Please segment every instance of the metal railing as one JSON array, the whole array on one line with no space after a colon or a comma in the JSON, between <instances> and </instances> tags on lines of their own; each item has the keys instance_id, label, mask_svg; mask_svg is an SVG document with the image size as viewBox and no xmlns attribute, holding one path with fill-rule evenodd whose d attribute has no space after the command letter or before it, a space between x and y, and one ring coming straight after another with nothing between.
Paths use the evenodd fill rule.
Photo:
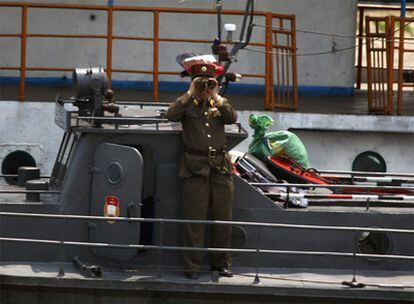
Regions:
<instances>
[{"instance_id":1,"label":"metal railing","mask_svg":"<svg viewBox=\"0 0 414 304\"><path fill-rule=\"evenodd\" d=\"M296 30L296 25L294 15L291 18L279 19L277 23L279 28L272 27L273 42L274 60L275 61L274 68L276 70L269 71L271 77L269 80L271 84L274 83L274 79L276 79L276 94L275 96L275 89L271 90L272 98L273 103L266 108L268 110L276 108L283 109L294 110L298 110L297 74L297 63ZM272 25L270 24L266 23L267 28ZM288 28L286 25L287 21L289 24Z\"/></svg>"},{"instance_id":2,"label":"metal railing","mask_svg":"<svg viewBox=\"0 0 414 304\"><path fill-rule=\"evenodd\" d=\"M64 246L101 247L109 248L140 249L157 250L158 254L157 269L159 274L162 278L162 250L175 251L227 252L238 253L251 253L256 255L256 263L255 268L256 272L255 283L260 283L259 273L260 263L259 255L264 254L290 254L301 255L324 256L353 257L353 282L356 281L355 277L356 269L355 260L357 257L366 258L381 258L401 260L414 260L414 256L404 255L374 254L357 253L357 244L355 244L353 252L308 251L304 250L262 249L260 247L261 228L298 229L316 230L327 231L345 231L353 233L355 243L357 243L359 232L365 232L414 234L414 230L406 229L363 227L330 226L324 225L281 224L277 223L250 222L242 221L204 220L193 220L150 218L122 217L110 217L78 215L45 214L0 212L0 217L6 216L13 217L25 217L49 219L62 219L62 227L61 240L32 239L28 238L0 237L0 241L46 244L61 246L61 267L59 271L59 275L64 274L63 265L63 255ZM256 248L223 248L201 247L167 246L163 244L164 225L167 224L197 224L220 225L235 225L257 227L258 231L257 236ZM140 222L158 223L160 225L158 245L131 244L99 243L70 241L65 241L65 228L66 220L88 220L99 221Z\"/></svg>"},{"instance_id":3,"label":"metal railing","mask_svg":"<svg viewBox=\"0 0 414 304\"><path fill-rule=\"evenodd\" d=\"M393 82L390 74L393 70L393 61L391 56L391 38L389 34L389 18L375 17L366 16L366 36L367 42L366 46L367 66L368 100L368 107L370 112L380 112L384 114L391 114L393 111ZM385 24L384 28L380 27L384 22Z\"/></svg>"},{"instance_id":4,"label":"metal railing","mask_svg":"<svg viewBox=\"0 0 414 304\"><path fill-rule=\"evenodd\" d=\"M404 30L400 30L397 34L397 23L399 28L403 29L410 24L414 24L414 17L410 18L403 18L391 17L391 31L394 35L393 39L397 40L397 44L392 44L392 56L398 58L397 71L398 71L397 78L398 87L397 90L397 115L401 115L403 111L403 87L412 87L414 90L414 78L410 84L405 83L403 76L404 70L404 56L410 56L411 59L414 54L414 48L411 44L411 48L407 47L405 43L406 35ZM411 67L413 76L414 77L414 67Z\"/></svg>"},{"instance_id":5,"label":"metal railing","mask_svg":"<svg viewBox=\"0 0 414 304\"><path fill-rule=\"evenodd\" d=\"M152 75L153 93L153 101L159 101L159 75L179 75L179 71L172 71L160 70L159 53L160 42L181 43L212 44L212 39L196 39L169 37L161 37L159 26L161 16L167 13L187 13L200 15L205 14L209 15L216 14L216 10L210 9L173 8L149 7L117 6L91 5L61 4L25 3L12 2L0 2L0 7L12 7L21 8L21 33L17 34L1 33L0 37L11 37L20 38L20 66L0 66L0 70L14 70L20 72L20 83L19 100L24 102L25 96L26 71L72 71L76 63L71 67L27 66L27 38L60 38L71 39L75 38L90 39L99 39L106 40L106 72L110 81L113 77L113 73L121 73L144 74ZM291 55L296 51L295 20L295 15L286 15L267 12L255 11L253 15L264 17L269 27L266 27L265 42L251 42L250 45L265 48L265 70L263 74L243 74L243 77L265 79L264 109L271 109L276 107L280 104L279 100L275 100L274 67L271 49L283 49L287 51L283 58L289 65L284 72L292 79L289 85L288 98L283 101L283 108L297 109L296 57ZM107 13L107 31L103 34L55 34L33 33L28 32L28 14L31 9L85 10L103 11ZM123 69L114 67L112 62L114 49L113 40L148 41L153 43L152 49L153 55L152 70L134 69ZM145 12L153 15L153 36L126 36L113 34L114 12ZM277 40L273 41L273 32L271 26L274 20L285 27L281 33L290 37L287 46L278 44ZM243 15L245 11L233 10L223 10L222 15ZM277 82L276 87L286 86L285 80L276 78Z\"/></svg>"},{"instance_id":6,"label":"metal railing","mask_svg":"<svg viewBox=\"0 0 414 304\"><path fill-rule=\"evenodd\" d=\"M395 5L389 5L367 4L358 4L358 27L357 38L358 44L356 57L356 67L357 71L356 78L356 88L359 89L361 88L362 73L362 69L367 67L364 67L362 62L364 45L366 44L365 39L365 17L367 14L367 12L376 12L380 11L387 10L393 11L397 13L401 10L401 6ZM414 7L410 6L406 7L406 12L414 12Z\"/></svg>"},{"instance_id":7,"label":"metal railing","mask_svg":"<svg viewBox=\"0 0 414 304\"><path fill-rule=\"evenodd\" d=\"M397 107L396 114L401 116L403 109L403 87L414 87L414 82L410 84L405 84L403 79L404 67L404 55L408 56L409 53L414 53L414 49L406 47L405 38L405 27L414 22L414 18L400 18L392 16L380 17L374 17L366 16L366 39L368 104L370 112L380 112L384 114L394 114L394 83L398 83L397 92ZM397 72L396 80L394 74L395 68ZM414 67L412 72L414 73Z\"/></svg>"}]
</instances>

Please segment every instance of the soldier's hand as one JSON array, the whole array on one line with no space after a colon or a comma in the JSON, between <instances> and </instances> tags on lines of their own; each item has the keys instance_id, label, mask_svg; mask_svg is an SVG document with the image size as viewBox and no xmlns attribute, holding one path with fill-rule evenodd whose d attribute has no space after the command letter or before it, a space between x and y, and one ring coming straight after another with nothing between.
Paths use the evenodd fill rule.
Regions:
<instances>
[{"instance_id":1,"label":"soldier's hand","mask_svg":"<svg viewBox=\"0 0 414 304\"><path fill-rule=\"evenodd\" d=\"M197 77L193 79L189 86L189 88L187 92L190 96L193 96L194 95L196 90L195 83L196 82L200 79L202 78L199 77Z\"/></svg>"},{"instance_id":2,"label":"soldier's hand","mask_svg":"<svg viewBox=\"0 0 414 304\"><path fill-rule=\"evenodd\" d=\"M213 99L216 105L217 106L221 106L223 97L219 95L220 87L216 79L212 79L215 81L216 81L216 86L210 90L210 95Z\"/></svg>"}]
</instances>

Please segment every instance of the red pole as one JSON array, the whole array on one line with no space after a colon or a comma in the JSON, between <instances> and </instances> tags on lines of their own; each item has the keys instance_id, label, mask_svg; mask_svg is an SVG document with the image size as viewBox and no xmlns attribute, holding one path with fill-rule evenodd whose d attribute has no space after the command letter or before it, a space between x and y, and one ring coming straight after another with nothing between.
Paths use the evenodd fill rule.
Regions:
<instances>
[{"instance_id":1,"label":"red pole","mask_svg":"<svg viewBox=\"0 0 414 304\"><path fill-rule=\"evenodd\" d=\"M21 46L20 75L20 86L19 97L19 101L24 101L25 97L25 82L26 60L26 46L27 24L27 6L23 4L22 9L22 13L21 34Z\"/></svg>"},{"instance_id":2,"label":"red pole","mask_svg":"<svg viewBox=\"0 0 414 304\"><path fill-rule=\"evenodd\" d=\"M357 67L357 71L356 88L359 89L361 88L362 65L363 45L363 39L364 31L363 33L364 25L364 8L359 7L359 19L358 40L358 48Z\"/></svg>"},{"instance_id":3,"label":"red pole","mask_svg":"<svg viewBox=\"0 0 414 304\"><path fill-rule=\"evenodd\" d=\"M403 109L403 86L404 81L403 79L404 57L405 43L404 39L405 32L404 34L404 29L403 29L399 31L398 50L398 82L397 97L398 95L397 102L397 115L402 115ZM400 22L399 23L399 27L402 28L407 24L405 20L407 19L403 18L399 18ZM395 25L392 29L395 31ZM394 25L395 23L395 18L394 21Z\"/></svg>"},{"instance_id":4,"label":"red pole","mask_svg":"<svg viewBox=\"0 0 414 304\"><path fill-rule=\"evenodd\" d=\"M293 92L293 106L295 111L299 110L298 109L298 100L297 79L297 66L296 45L296 17L294 17L291 22L292 40L291 44L292 50L292 78L293 84L292 82L293 88L292 86Z\"/></svg>"},{"instance_id":5,"label":"red pole","mask_svg":"<svg viewBox=\"0 0 414 304\"><path fill-rule=\"evenodd\" d=\"M113 9L111 6L108 10L107 31L107 61L106 70L109 83L109 88L111 88L111 84L112 64L112 52L113 32Z\"/></svg>"},{"instance_id":6,"label":"red pole","mask_svg":"<svg viewBox=\"0 0 414 304\"><path fill-rule=\"evenodd\" d=\"M387 69L388 78L387 81L387 99L388 103L386 109L386 114L393 114L394 109L393 96L394 91L393 87L394 81L394 48L395 40L394 42L395 34L395 17L391 16L391 17L386 18L385 22L386 28L386 47Z\"/></svg>"},{"instance_id":7,"label":"red pole","mask_svg":"<svg viewBox=\"0 0 414 304\"><path fill-rule=\"evenodd\" d=\"M159 67L159 17L159 13L158 11L154 11L154 29L153 27L154 32L153 53L153 101L158 101L158 89Z\"/></svg>"},{"instance_id":8,"label":"red pole","mask_svg":"<svg viewBox=\"0 0 414 304\"><path fill-rule=\"evenodd\" d=\"M265 82L265 95L264 106L265 110L269 110L273 108L273 100L271 100L273 86L272 79L273 68L272 63L272 55L271 53L273 49L272 46L273 45L272 40L272 13L270 12L266 14L266 29L265 48L266 52L265 57L265 76L266 74Z\"/></svg>"}]
</instances>

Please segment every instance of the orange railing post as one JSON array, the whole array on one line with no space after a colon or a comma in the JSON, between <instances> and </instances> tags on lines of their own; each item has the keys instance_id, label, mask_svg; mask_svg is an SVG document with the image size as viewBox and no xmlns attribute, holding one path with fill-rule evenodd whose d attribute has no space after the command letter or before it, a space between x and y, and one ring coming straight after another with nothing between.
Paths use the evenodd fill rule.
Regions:
<instances>
[{"instance_id":1,"label":"orange railing post","mask_svg":"<svg viewBox=\"0 0 414 304\"><path fill-rule=\"evenodd\" d=\"M365 26L366 38L366 50L367 72L367 84L368 84L367 88L368 106L369 111L371 111L374 107L373 97L374 97L372 86L373 84L373 80L371 74L372 69L371 58L371 50L373 41L371 35L370 20L368 15L365 20L366 24Z\"/></svg>"},{"instance_id":2,"label":"orange railing post","mask_svg":"<svg viewBox=\"0 0 414 304\"><path fill-rule=\"evenodd\" d=\"M112 77L112 55L113 35L113 8L111 7L110 6L107 12L108 16L107 17L107 58L106 71L109 82L109 86L111 89L112 85L112 81L111 83Z\"/></svg>"},{"instance_id":3,"label":"orange railing post","mask_svg":"<svg viewBox=\"0 0 414 304\"><path fill-rule=\"evenodd\" d=\"M273 109L273 100L271 100L272 93L273 89L273 84L271 81L271 75L273 74L272 53L273 48L272 45L272 13L270 12L266 14L265 42L265 52L266 50L265 59L265 95L264 106L265 110Z\"/></svg>"},{"instance_id":4,"label":"orange railing post","mask_svg":"<svg viewBox=\"0 0 414 304\"><path fill-rule=\"evenodd\" d=\"M358 48L357 67L357 71L356 88L359 89L361 88L362 66L363 45L364 25L364 8L362 7L358 7L359 14L358 35Z\"/></svg>"},{"instance_id":5,"label":"orange railing post","mask_svg":"<svg viewBox=\"0 0 414 304\"><path fill-rule=\"evenodd\" d=\"M20 60L20 84L19 97L19 101L24 101L25 92L26 64L26 49L27 27L27 6L23 4L22 8L21 33L21 39Z\"/></svg>"},{"instance_id":6,"label":"orange railing post","mask_svg":"<svg viewBox=\"0 0 414 304\"><path fill-rule=\"evenodd\" d=\"M403 29L399 31L398 52L398 76L397 109L397 114L401 116L403 109L403 74L404 52L404 38L405 32L404 28L406 24L405 18L399 18L400 22L399 23L399 27ZM393 18L393 24L394 24L393 28L395 28L395 22L396 18Z\"/></svg>"},{"instance_id":7,"label":"orange railing post","mask_svg":"<svg viewBox=\"0 0 414 304\"><path fill-rule=\"evenodd\" d=\"M154 11L154 15L153 38L153 87L153 99L154 101L158 101L158 91L159 69L159 11Z\"/></svg>"},{"instance_id":8,"label":"orange railing post","mask_svg":"<svg viewBox=\"0 0 414 304\"><path fill-rule=\"evenodd\" d=\"M394 110L393 94L394 74L394 36L395 20L392 16L391 18L385 18L386 32L386 43L387 75L387 99L386 114L393 114Z\"/></svg>"},{"instance_id":9,"label":"orange railing post","mask_svg":"<svg viewBox=\"0 0 414 304\"><path fill-rule=\"evenodd\" d=\"M296 25L295 18L293 18L291 22L292 38L291 46L292 48L292 76L293 96L294 110L297 111L298 109L298 100L297 79L297 71L296 40Z\"/></svg>"}]
</instances>

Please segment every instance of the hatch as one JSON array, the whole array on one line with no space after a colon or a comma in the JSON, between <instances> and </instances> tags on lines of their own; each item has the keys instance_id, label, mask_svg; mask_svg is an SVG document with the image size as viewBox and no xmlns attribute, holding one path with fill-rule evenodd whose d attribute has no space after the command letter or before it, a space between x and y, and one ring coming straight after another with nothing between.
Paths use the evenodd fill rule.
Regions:
<instances>
[{"instance_id":1,"label":"hatch","mask_svg":"<svg viewBox=\"0 0 414 304\"><path fill-rule=\"evenodd\" d=\"M141 207L144 163L142 155L137 149L133 147L109 143L102 143L94 150L90 215L102 216L141 217ZM89 232L89 241L99 243L130 244L140 244L140 222L124 222L107 220L109 221L99 221L91 224ZM131 258L137 253L137 249L131 248L101 248L97 247L92 249L94 253L100 256L123 260Z\"/></svg>"}]
</instances>

